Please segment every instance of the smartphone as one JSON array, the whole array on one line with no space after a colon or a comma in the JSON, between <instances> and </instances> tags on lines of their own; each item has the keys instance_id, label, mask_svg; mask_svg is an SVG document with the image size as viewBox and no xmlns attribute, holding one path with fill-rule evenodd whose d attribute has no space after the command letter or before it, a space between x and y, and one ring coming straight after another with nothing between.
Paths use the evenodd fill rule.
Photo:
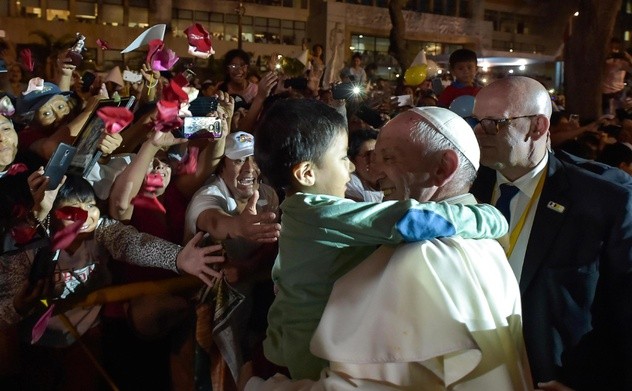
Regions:
<instances>
[{"instance_id":1,"label":"smartphone","mask_svg":"<svg viewBox=\"0 0 632 391\"><path fill-rule=\"evenodd\" d=\"M82 84L81 91L84 92L88 92L90 89L96 78L95 74L91 72L85 72L82 76Z\"/></svg>"},{"instance_id":2,"label":"smartphone","mask_svg":"<svg viewBox=\"0 0 632 391\"><path fill-rule=\"evenodd\" d=\"M401 96L396 96L398 105L398 107L411 106L413 106L413 102L412 97L411 95L399 95Z\"/></svg>"},{"instance_id":3,"label":"smartphone","mask_svg":"<svg viewBox=\"0 0 632 391\"><path fill-rule=\"evenodd\" d=\"M182 134L184 138L192 139L199 138L220 138L222 134L221 120L216 117L185 117Z\"/></svg>"},{"instance_id":4,"label":"smartphone","mask_svg":"<svg viewBox=\"0 0 632 391\"><path fill-rule=\"evenodd\" d=\"M359 94L360 90L358 86L351 82L341 83L337 84L332 87L332 95L333 99L339 100L344 99L349 99L354 96Z\"/></svg>"},{"instance_id":5,"label":"smartphone","mask_svg":"<svg viewBox=\"0 0 632 391\"><path fill-rule=\"evenodd\" d=\"M218 105L218 98L214 96L199 96L192 101L189 106L189 110L192 114L193 117L206 117L210 113L217 111Z\"/></svg>"},{"instance_id":6,"label":"smartphone","mask_svg":"<svg viewBox=\"0 0 632 391\"><path fill-rule=\"evenodd\" d=\"M45 167L44 175L50 178L49 179L47 190L53 190L58 186L69 167L77 150L77 148L64 143L60 143Z\"/></svg>"},{"instance_id":7,"label":"smartphone","mask_svg":"<svg viewBox=\"0 0 632 391\"><path fill-rule=\"evenodd\" d=\"M141 73L128 70L124 70L122 76L124 81L127 81L133 83L137 83L141 81L142 81L143 77Z\"/></svg>"}]
</instances>

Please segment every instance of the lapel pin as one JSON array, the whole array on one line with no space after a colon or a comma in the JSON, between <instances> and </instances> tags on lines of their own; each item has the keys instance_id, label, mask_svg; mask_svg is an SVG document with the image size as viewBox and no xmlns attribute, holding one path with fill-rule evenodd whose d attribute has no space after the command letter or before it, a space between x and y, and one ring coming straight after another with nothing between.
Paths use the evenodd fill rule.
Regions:
<instances>
[{"instance_id":1,"label":"lapel pin","mask_svg":"<svg viewBox=\"0 0 632 391\"><path fill-rule=\"evenodd\" d=\"M565 207L564 206L559 204L552 201L549 201L547 205L548 208L553 210L559 213L564 213L565 209Z\"/></svg>"}]
</instances>

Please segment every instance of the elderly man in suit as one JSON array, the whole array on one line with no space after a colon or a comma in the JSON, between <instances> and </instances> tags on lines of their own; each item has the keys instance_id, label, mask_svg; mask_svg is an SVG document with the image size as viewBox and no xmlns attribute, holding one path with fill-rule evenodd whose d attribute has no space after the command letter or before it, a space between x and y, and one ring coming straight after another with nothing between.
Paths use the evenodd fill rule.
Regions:
<instances>
[{"instance_id":1,"label":"elderly man in suit","mask_svg":"<svg viewBox=\"0 0 632 391\"><path fill-rule=\"evenodd\" d=\"M544 389L554 389L548 381L555 379L577 390L589 389L632 390L632 204L632 193L627 188L559 159L549 151L549 120L551 113L551 102L547 91L538 81L525 77L511 77L496 81L482 89L476 98L471 121L481 149L481 170L471 192L481 201L493 203L507 214L510 225L510 238L507 253L510 264L519 282L522 299L525 341L534 380Z\"/></svg>"}]
</instances>

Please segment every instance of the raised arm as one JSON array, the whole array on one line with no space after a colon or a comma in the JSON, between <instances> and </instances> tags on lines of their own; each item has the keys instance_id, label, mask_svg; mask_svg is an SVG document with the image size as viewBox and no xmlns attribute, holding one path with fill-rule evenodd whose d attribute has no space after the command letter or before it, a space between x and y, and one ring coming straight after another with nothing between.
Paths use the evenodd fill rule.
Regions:
<instances>
[{"instance_id":1,"label":"raised arm","mask_svg":"<svg viewBox=\"0 0 632 391\"><path fill-rule=\"evenodd\" d=\"M230 131L230 125L234 111L234 98L227 93L218 90L218 107L217 114L222 121L222 137L210 141L202 151L199 157L196 171L191 174L183 174L176 177L174 182L179 191L189 200L193 195L215 171L224 153L226 136Z\"/></svg>"},{"instance_id":2,"label":"raised arm","mask_svg":"<svg viewBox=\"0 0 632 391\"><path fill-rule=\"evenodd\" d=\"M269 72L261 78L258 84L258 89L257 94L253 100L249 109L245 117L240 120L238 129L251 133L255 130L256 122L263 108L263 105L266 99L270 94L273 88L279 80L278 76L273 72Z\"/></svg>"},{"instance_id":3,"label":"raised arm","mask_svg":"<svg viewBox=\"0 0 632 391\"><path fill-rule=\"evenodd\" d=\"M224 262L224 256L214 255L223 249L221 245L199 246L202 236L201 232L195 236L183 247L145 233L141 233L133 227L111 219L102 219L95 232L95 240L104 247L114 259L142 266L157 267L178 272L185 272L199 278L208 285L212 285L212 279L221 277L221 273L215 270L211 265Z\"/></svg>"},{"instance_id":4,"label":"raised arm","mask_svg":"<svg viewBox=\"0 0 632 391\"><path fill-rule=\"evenodd\" d=\"M118 175L112 187L108 203L110 216L118 220L129 220L133 213L132 199L138 194L141 188L149 167L158 151L168 148L173 145L180 144L188 140L175 138L171 132L164 132L154 131L150 139L144 142L139 151L128 166Z\"/></svg>"}]
</instances>

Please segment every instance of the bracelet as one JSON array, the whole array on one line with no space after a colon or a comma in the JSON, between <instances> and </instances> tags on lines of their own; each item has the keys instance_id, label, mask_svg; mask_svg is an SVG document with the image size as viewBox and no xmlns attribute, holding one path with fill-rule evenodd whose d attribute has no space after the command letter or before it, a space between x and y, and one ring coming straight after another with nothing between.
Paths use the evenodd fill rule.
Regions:
<instances>
[{"instance_id":1,"label":"bracelet","mask_svg":"<svg viewBox=\"0 0 632 391\"><path fill-rule=\"evenodd\" d=\"M32 209L31 212L28 216L29 220L31 219L34 220L32 226L36 227L40 226L48 232L49 231L50 221L50 214L47 214L46 218L42 221L38 219L35 215L35 213Z\"/></svg>"},{"instance_id":2,"label":"bracelet","mask_svg":"<svg viewBox=\"0 0 632 391\"><path fill-rule=\"evenodd\" d=\"M158 83L158 79L156 79L151 85L146 82L145 81L145 86L149 87L148 88L148 89L152 89L156 87Z\"/></svg>"}]
</instances>

